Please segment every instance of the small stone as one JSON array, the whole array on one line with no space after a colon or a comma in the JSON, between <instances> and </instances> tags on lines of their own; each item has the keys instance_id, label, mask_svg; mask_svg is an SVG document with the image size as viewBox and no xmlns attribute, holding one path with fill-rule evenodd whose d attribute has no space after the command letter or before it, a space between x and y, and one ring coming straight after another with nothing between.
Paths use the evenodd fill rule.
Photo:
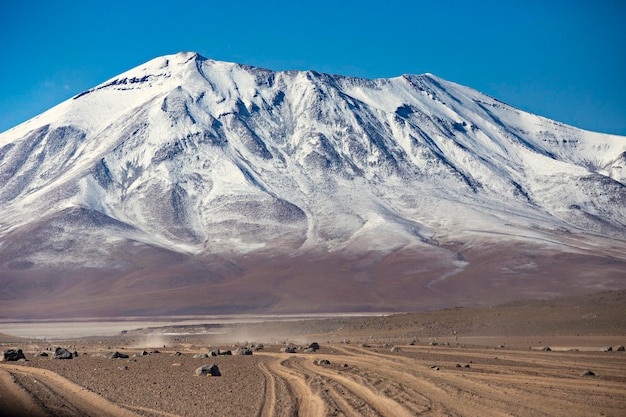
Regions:
<instances>
[{"instance_id":1,"label":"small stone","mask_svg":"<svg viewBox=\"0 0 626 417\"><path fill-rule=\"evenodd\" d=\"M58 347L57 347L54 352L53 359L73 359L73 354L68 350L64 348Z\"/></svg>"},{"instance_id":2,"label":"small stone","mask_svg":"<svg viewBox=\"0 0 626 417\"><path fill-rule=\"evenodd\" d=\"M213 364L214 365L205 365L200 367L195 370L195 374L198 376L221 376L221 373L217 365Z\"/></svg>"},{"instance_id":3,"label":"small stone","mask_svg":"<svg viewBox=\"0 0 626 417\"><path fill-rule=\"evenodd\" d=\"M108 354L108 358L111 359L119 359L117 358L125 359L129 358L129 355L127 354L122 353L115 351L117 352L112 352Z\"/></svg>"},{"instance_id":4,"label":"small stone","mask_svg":"<svg viewBox=\"0 0 626 417\"><path fill-rule=\"evenodd\" d=\"M254 352L250 349L245 347L238 347L235 352L235 355L243 355L245 356L254 354L252 353Z\"/></svg>"},{"instance_id":5,"label":"small stone","mask_svg":"<svg viewBox=\"0 0 626 417\"><path fill-rule=\"evenodd\" d=\"M592 371L590 370L588 370L584 372L580 375L583 377L591 377L595 376L595 373Z\"/></svg>"},{"instance_id":6,"label":"small stone","mask_svg":"<svg viewBox=\"0 0 626 417\"><path fill-rule=\"evenodd\" d=\"M320 345L316 342L313 342L308 345L307 349L313 349L313 351L316 351L320 349Z\"/></svg>"}]
</instances>

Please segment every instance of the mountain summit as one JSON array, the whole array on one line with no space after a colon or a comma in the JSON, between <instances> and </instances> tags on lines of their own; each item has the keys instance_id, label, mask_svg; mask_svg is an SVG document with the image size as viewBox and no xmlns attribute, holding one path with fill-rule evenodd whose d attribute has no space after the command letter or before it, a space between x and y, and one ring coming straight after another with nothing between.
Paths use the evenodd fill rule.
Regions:
<instances>
[{"instance_id":1,"label":"mountain summit","mask_svg":"<svg viewBox=\"0 0 626 417\"><path fill-rule=\"evenodd\" d=\"M159 57L101 84L0 135L0 297L6 317L279 312L416 310L443 306L484 304L522 298L574 294L601 289L626 287L626 138L585 131L518 110L484 94L429 74L370 80L304 71L280 72L206 59L192 52Z\"/></svg>"}]
</instances>

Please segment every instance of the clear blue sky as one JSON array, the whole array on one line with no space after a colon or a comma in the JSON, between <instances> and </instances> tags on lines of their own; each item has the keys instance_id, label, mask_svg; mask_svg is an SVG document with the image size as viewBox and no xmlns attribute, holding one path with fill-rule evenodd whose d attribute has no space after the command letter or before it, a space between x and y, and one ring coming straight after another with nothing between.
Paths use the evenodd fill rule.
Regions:
<instances>
[{"instance_id":1,"label":"clear blue sky","mask_svg":"<svg viewBox=\"0 0 626 417\"><path fill-rule=\"evenodd\" d=\"M242 63L277 70L300 69L371 78L430 72L448 80L474 88L519 108L589 130L626 135L626 1L620 0L428 1L296 1L187 1L49 1L5 0L0 7L0 133L87 89L157 56L183 51L195 51L208 58Z\"/></svg>"}]
</instances>

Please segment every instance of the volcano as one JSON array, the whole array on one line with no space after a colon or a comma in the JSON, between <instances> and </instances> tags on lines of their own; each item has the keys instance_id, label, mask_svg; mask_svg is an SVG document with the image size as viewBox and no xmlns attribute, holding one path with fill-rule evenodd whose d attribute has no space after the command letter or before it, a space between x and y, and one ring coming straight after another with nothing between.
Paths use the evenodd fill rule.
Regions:
<instances>
[{"instance_id":1,"label":"volcano","mask_svg":"<svg viewBox=\"0 0 626 417\"><path fill-rule=\"evenodd\" d=\"M0 317L12 318L395 311L412 311L463 305L485 305L514 300L582 294L600 290L626 288L626 137L585 131L520 110L474 90L428 74L369 80L307 71L274 71L204 58L193 52L159 57L81 93L0 136Z\"/></svg>"}]
</instances>

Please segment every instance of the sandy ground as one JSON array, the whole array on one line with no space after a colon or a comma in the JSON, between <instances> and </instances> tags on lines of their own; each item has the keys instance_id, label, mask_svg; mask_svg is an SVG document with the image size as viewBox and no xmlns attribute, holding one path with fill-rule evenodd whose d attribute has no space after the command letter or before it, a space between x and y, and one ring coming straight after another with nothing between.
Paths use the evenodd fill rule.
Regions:
<instances>
[{"instance_id":1,"label":"sandy ground","mask_svg":"<svg viewBox=\"0 0 626 417\"><path fill-rule=\"evenodd\" d=\"M0 363L0 408L2 415L68 416L490 416L623 416L626 409L626 352L614 349L626 343L626 291L546 302L530 302L478 309L456 309L381 317L343 318L294 322L243 324L218 328L221 334L205 334L208 326L174 326L166 328L144 328L113 337L97 337L58 341L28 340L0 334L0 349L23 348L28 361ZM247 344L255 349L252 356L225 356L194 358L195 354ZM35 352L49 351L59 345L79 353L73 360L56 360L35 356ZM223 376L199 377L194 375L195 368L216 363ZM116 351L130 355L128 359L108 359L105 354ZM304 348L314 340L322 347L315 352L305 352ZM284 353L280 350L290 344L297 347L296 353ZM581 375L590 369L595 376ZM138 355L145 349L149 355Z\"/></svg>"}]
</instances>

